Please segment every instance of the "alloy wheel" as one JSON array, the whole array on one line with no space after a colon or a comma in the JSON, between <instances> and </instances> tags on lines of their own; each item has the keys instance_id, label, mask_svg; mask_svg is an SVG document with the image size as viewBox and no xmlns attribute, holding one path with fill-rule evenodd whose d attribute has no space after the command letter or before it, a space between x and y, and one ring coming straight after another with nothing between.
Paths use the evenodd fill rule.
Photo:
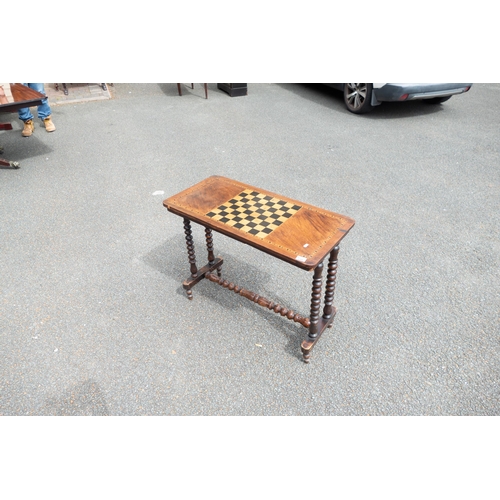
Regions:
<instances>
[{"instance_id":1,"label":"alloy wheel","mask_svg":"<svg viewBox=\"0 0 500 500\"><path fill-rule=\"evenodd\" d=\"M346 97L348 105L354 110L361 109L366 99L367 95L367 83L347 83L348 91Z\"/></svg>"}]
</instances>

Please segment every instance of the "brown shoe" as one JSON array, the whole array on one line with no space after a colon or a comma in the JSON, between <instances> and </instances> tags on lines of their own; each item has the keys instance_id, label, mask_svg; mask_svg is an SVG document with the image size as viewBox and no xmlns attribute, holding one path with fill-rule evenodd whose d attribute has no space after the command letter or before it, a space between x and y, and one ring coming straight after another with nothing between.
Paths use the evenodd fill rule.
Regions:
<instances>
[{"instance_id":1,"label":"brown shoe","mask_svg":"<svg viewBox=\"0 0 500 500\"><path fill-rule=\"evenodd\" d=\"M24 128L22 132L22 136L24 137L28 137L31 136L34 130L34 124L32 119L31 119L24 121Z\"/></svg>"},{"instance_id":2,"label":"brown shoe","mask_svg":"<svg viewBox=\"0 0 500 500\"><path fill-rule=\"evenodd\" d=\"M47 132L52 132L56 130L56 128L51 119L51 115L43 120L44 125Z\"/></svg>"}]
</instances>

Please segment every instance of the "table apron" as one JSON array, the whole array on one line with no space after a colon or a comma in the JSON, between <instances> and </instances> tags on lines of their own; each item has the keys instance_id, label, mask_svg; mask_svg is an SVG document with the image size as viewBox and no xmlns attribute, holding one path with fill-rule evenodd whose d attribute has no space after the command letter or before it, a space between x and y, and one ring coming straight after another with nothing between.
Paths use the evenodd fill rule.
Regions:
<instances>
[{"instance_id":1,"label":"table apron","mask_svg":"<svg viewBox=\"0 0 500 500\"><path fill-rule=\"evenodd\" d=\"M221 228L209 223L207 220L199 218L168 207L168 211L183 218L219 233L232 239L248 245L254 248L299 268L310 272L314 270L319 263L314 266L309 266L305 265L291 257L289 258L278 253L269 248L260 245L256 242L243 238L238 237L234 234ZM329 249L327 256L334 248L340 244L341 239L334 242L336 243Z\"/></svg>"}]
</instances>

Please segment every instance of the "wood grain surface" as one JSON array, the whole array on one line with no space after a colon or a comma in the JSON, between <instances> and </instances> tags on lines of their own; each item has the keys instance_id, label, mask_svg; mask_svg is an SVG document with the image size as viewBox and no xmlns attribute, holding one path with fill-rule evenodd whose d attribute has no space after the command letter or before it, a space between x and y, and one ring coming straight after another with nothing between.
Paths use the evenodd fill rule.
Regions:
<instances>
[{"instance_id":1,"label":"wood grain surface","mask_svg":"<svg viewBox=\"0 0 500 500\"><path fill-rule=\"evenodd\" d=\"M170 212L198 223L265 252L303 269L310 270L315 268L343 238L356 222L352 218L333 212L259 188L220 176L212 176L165 200L163 204ZM240 200L248 194L266 201L270 205L256 208L254 201L247 209ZM273 210L278 210L279 202L289 208L286 214L280 213L279 224L272 224ZM221 207L232 208L232 217L220 216ZM251 234L252 224L258 224L258 234ZM234 217L247 217L244 221L234 222ZM270 226L272 231L263 231ZM265 226L262 222L270 224Z\"/></svg>"}]
</instances>

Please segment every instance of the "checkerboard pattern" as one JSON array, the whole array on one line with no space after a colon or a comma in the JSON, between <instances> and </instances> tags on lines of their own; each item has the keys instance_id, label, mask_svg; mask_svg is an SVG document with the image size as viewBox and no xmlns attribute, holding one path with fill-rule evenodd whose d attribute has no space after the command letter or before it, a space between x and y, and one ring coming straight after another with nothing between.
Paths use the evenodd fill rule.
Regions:
<instances>
[{"instance_id":1,"label":"checkerboard pattern","mask_svg":"<svg viewBox=\"0 0 500 500\"><path fill-rule=\"evenodd\" d=\"M241 193L217 208L205 214L214 220L221 222L262 239L268 235L275 229L301 209L303 207L251 190L246 190Z\"/></svg>"}]
</instances>

